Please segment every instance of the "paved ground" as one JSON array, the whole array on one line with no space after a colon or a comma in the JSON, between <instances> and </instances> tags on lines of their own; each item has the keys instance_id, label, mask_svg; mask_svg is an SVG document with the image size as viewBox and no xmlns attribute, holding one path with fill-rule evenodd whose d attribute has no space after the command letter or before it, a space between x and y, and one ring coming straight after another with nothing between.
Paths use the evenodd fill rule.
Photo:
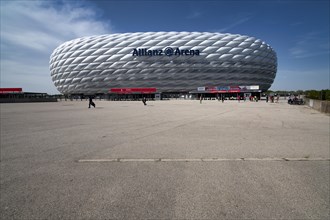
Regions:
<instances>
[{"instance_id":1,"label":"paved ground","mask_svg":"<svg viewBox=\"0 0 330 220\"><path fill-rule=\"evenodd\" d=\"M225 102L205 101L201 104L197 101L149 101L147 106L143 106L142 102L118 102L96 101L97 109L88 109L86 101L64 101L56 103L12 104L1 104L1 146L0 219L184 219L330 219L330 189L329 116L319 113L304 106L289 106L284 101L280 103Z\"/></svg>"}]
</instances>

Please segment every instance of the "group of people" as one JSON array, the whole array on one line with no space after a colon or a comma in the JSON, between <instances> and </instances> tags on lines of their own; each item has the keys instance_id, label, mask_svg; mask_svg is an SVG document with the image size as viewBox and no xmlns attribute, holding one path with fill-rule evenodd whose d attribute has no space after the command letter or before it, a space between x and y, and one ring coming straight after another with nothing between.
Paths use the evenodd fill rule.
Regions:
<instances>
[{"instance_id":1,"label":"group of people","mask_svg":"<svg viewBox=\"0 0 330 220\"><path fill-rule=\"evenodd\" d=\"M249 96L249 100L252 101L258 102L258 100L259 100L257 96ZM223 103L225 99L225 96L223 95L219 96L216 97L219 102L221 100ZM238 95L237 98L237 99L239 103L241 99L242 100L246 101L247 97L245 96L244 95L242 99L242 97ZM203 97L201 94L200 99L200 104L202 104ZM234 99L233 97L230 99Z\"/></svg>"},{"instance_id":2,"label":"group of people","mask_svg":"<svg viewBox=\"0 0 330 220\"><path fill-rule=\"evenodd\" d=\"M256 96L251 96L250 95L249 100L253 102L253 101L258 102L258 97Z\"/></svg>"},{"instance_id":3,"label":"group of people","mask_svg":"<svg viewBox=\"0 0 330 220\"><path fill-rule=\"evenodd\" d=\"M272 95L268 96L267 94L266 98L266 102L270 102L274 103L275 96ZM88 108L91 108L91 106L96 107L95 103L93 101L93 96L90 96L89 99L89 104ZM249 96L249 100L251 101L258 102L258 97L256 96L251 96L253 95ZM222 94L221 96L217 96L218 101L220 101L224 102L225 98ZM145 106L147 105L147 100L145 96L144 98L143 96L142 101ZM201 94L200 99L200 104L202 104L203 97ZM276 98L276 102L279 102L279 95L277 95ZM237 99L240 103L241 98L240 96L237 96ZM244 101L246 101L246 97L244 95Z\"/></svg>"},{"instance_id":4,"label":"group of people","mask_svg":"<svg viewBox=\"0 0 330 220\"><path fill-rule=\"evenodd\" d=\"M223 103L225 99L225 97L224 96L218 97L220 96L217 96L217 100L220 101L220 99ZM201 94L200 99L200 104L202 104L203 97Z\"/></svg>"},{"instance_id":5,"label":"group of people","mask_svg":"<svg viewBox=\"0 0 330 220\"><path fill-rule=\"evenodd\" d=\"M266 102L267 102L271 101L269 102L274 103L275 97L274 95L269 95L271 96L266 95ZM277 95L276 97L276 101L278 104L279 100L279 95Z\"/></svg>"}]
</instances>

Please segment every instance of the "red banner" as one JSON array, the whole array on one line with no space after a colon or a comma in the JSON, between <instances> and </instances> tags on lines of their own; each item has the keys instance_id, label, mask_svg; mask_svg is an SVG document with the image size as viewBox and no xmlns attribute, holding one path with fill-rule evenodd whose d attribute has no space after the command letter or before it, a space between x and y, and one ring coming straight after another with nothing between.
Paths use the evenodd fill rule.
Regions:
<instances>
[{"instance_id":1,"label":"red banner","mask_svg":"<svg viewBox=\"0 0 330 220\"><path fill-rule=\"evenodd\" d=\"M11 93L21 93L22 92L22 88L0 88L0 94Z\"/></svg>"},{"instance_id":2,"label":"red banner","mask_svg":"<svg viewBox=\"0 0 330 220\"><path fill-rule=\"evenodd\" d=\"M111 93L124 94L130 94L134 93L141 94L147 94L154 93L158 90L155 88L111 88L110 91Z\"/></svg>"}]
</instances>

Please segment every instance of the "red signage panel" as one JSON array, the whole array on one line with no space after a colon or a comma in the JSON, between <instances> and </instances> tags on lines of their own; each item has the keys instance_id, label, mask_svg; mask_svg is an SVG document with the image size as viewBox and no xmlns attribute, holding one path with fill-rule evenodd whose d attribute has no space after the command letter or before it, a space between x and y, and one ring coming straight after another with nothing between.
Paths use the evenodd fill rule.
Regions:
<instances>
[{"instance_id":1,"label":"red signage panel","mask_svg":"<svg viewBox=\"0 0 330 220\"><path fill-rule=\"evenodd\" d=\"M154 93L158 90L155 88L111 88L110 91L112 93L124 94L139 93L146 94L153 93Z\"/></svg>"},{"instance_id":2,"label":"red signage panel","mask_svg":"<svg viewBox=\"0 0 330 220\"><path fill-rule=\"evenodd\" d=\"M238 90L236 90L232 89L227 92L232 93L240 93L242 91Z\"/></svg>"},{"instance_id":3,"label":"red signage panel","mask_svg":"<svg viewBox=\"0 0 330 220\"><path fill-rule=\"evenodd\" d=\"M0 88L0 94L9 93L21 93L22 92L22 88Z\"/></svg>"}]
</instances>

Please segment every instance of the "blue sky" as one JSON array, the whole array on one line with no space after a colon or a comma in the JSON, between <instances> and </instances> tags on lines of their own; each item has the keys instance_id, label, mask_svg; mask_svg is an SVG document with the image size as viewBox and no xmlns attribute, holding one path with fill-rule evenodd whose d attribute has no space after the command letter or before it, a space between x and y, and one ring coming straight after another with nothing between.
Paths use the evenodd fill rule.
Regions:
<instances>
[{"instance_id":1,"label":"blue sky","mask_svg":"<svg viewBox=\"0 0 330 220\"><path fill-rule=\"evenodd\" d=\"M49 56L56 47L64 42L75 38L92 35L131 32L160 31L184 31L217 32L239 34L252 36L260 39L271 45L277 53L278 59L278 68L277 75L271 89L276 90L288 90L329 89L329 13L330 9L329 0L261 1L228 1L163 1L159 0L153 1L114 1L40 1L0 1L1 11L1 82L0 87L22 87L24 91L30 91L47 92L51 94L58 93L51 80L49 69Z\"/></svg>"}]
</instances>

